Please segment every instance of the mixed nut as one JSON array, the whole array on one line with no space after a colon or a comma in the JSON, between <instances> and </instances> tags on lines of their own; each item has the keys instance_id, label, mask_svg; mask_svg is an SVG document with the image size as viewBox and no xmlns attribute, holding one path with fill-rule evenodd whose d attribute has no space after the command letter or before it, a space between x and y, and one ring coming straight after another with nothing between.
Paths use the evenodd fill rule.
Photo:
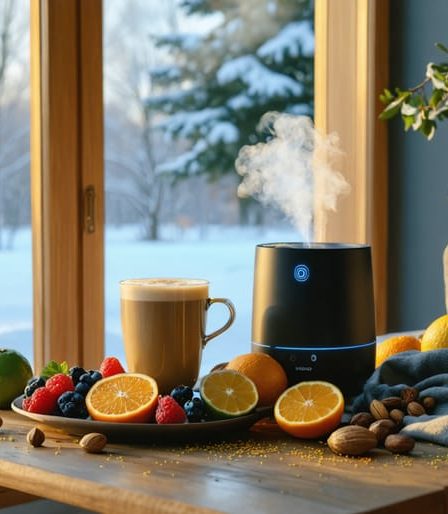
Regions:
<instances>
[{"instance_id":1,"label":"mixed nut","mask_svg":"<svg viewBox=\"0 0 448 514\"><path fill-rule=\"evenodd\" d=\"M369 412L360 412L352 416L350 424L339 429L332 433L328 439L327 444L334 453L346 455L361 455L376 447L381 446L394 453L400 454L410 452L414 447L415 443L414 439L406 435L398 433L402 427L404 415L419 416L432 412L436 404L435 398L429 397L420 398L418 389L411 387L403 389L400 396L389 397L381 400L375 399L370 403Z\"/></svg>"}]
</instances>

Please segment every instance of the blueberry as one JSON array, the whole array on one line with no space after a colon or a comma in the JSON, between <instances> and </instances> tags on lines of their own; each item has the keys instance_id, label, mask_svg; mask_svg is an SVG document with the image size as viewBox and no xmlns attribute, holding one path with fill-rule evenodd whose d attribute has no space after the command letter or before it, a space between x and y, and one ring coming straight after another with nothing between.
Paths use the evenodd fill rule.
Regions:
<instances>
[{"instance_id":1,"label":"blueberry","mask_svg":"<svg viewBox=\"0 0 448 514\"><path fill-rule=\"evenodd\" d=\"M90 388L94 383L94 381L89 373L86 372L79 377L78 384L81 383L83 383L87 384Z\"/></svg>"},{"instance_id":2,"label":"blueberry","mask_svg":"<svg viewBox=\"0 0 448 514\"><path fill-rule=\"evenodd\" d=\"M182 407L184 407L185 403L192 399L193 395L193 391L190 387L183 385L179 385L171 391L170 396Z\"/></svg>"},{"instance_id":3,"label":"blueberry","mask_svg":"<svg viewBox=\"0 0 448 514\"><path fill-rule=\"evenodd\" d=\"M40 377L33 377L28 381L27 386L26 386L24 391L25 397L31 397L33 393L37 388L45 386L45 382L44 378Z\"/></svg>"},{"instance_id":4,"label":"blueberry","mask_svg":"<svg viewBox=\"0 0 448 514\"><path fill-rule=\"evenodd\" d=\"M57 401L59 409L64 417L75 418L82 418L84 419L88 417L88 413L86 408L85 401L83 396L76 392L66 392L59 397Z\"/></svg>"},{"instance_id":5,"label":"blueberry","mask_svg":"<svg viewBox=\"0 0 448 514\"><path fill-rule=\"evenodd\" d=\"M185 403L184 407L187 417L190 422L198 422L205 418L205 411L204 404L201 398L195 397Z\"/></svg>"},{"instance_id":6,"label":"blueberry","mask_svg":"<svg viewBox=\"0 0 448 514\"><path fill-rule=\"evenodd\" d=\"M82 375L86 373L85 369L81 367L73 367L71 368L70 369L69 374L71 377L74 385L76 386L76 385L79 381L79 379Z\"/></svg>"},{"instance_id":7,"label":"blueberry","mask_svg":"<svg viewBox=\"0 0 448 514\"><path fill-rule=\"evenodd\" d=\"M91 387L91 386L84 382L79 382L75 387L75 391L84 397L86 396L89 391Z\"/></svg>"},{"instance_id":8,"label":"blueberry","mask_svg":"<svg viewBox=\"0 0 448 514\"><path fill-rule=\"evenodd\" d=\"M94 384L103 378L102 375L99 371L95 371L91 370L89 372L90 376L93 381Z\"/></svg>"}]
</instances>

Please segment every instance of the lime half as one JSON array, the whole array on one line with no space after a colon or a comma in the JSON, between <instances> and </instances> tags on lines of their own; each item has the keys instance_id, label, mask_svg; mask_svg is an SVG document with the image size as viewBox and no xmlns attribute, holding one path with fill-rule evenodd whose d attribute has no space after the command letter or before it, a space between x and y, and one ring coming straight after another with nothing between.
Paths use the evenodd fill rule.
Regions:
<instances>
[{"instance_id":1,"label":"lime half","mask_svg":"<svg viewBox=\"0 0 448 514\"><path fill-rule=\"evenodd\" d=\"M238 417L249 413L255 408L258 402L258 393L255 385L252 380L237 371L224 369L224 370L214 372L204 377L201 382L200 391L201 396L208 410L214 418L221 419Z\"/></svg>"}]
</instances>

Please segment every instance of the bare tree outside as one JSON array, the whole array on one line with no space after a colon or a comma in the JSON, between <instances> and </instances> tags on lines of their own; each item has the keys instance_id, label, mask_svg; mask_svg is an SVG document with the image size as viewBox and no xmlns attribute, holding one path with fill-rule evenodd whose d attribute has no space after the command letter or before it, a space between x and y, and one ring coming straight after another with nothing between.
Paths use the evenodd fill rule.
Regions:
<instances>
[{"instance_id":1,"label":"bare tree outside","mask_svg":"<svg viewBox=\"0 0 448 514\"><path fill-rule=\"evenodd\" d=\"M27 14L28 4L22 0L3 0L0 4L0 249L12 248L15 234L20 226L29 223L29 116L28 105L29 77L28 62L26 57L28 49Z\"/></svg>"}]
</instances>

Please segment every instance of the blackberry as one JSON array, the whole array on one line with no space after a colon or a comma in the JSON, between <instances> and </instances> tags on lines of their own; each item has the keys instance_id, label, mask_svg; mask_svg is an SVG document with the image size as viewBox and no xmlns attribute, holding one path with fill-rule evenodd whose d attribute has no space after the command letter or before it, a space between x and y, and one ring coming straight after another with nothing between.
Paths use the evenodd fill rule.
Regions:
<instances>
[{"instance_id":1,"label":"blackberry","mask_svg":"<svg viewBox=\"0 0 448 514\"><path fill-rule=\"evenodd\" d=\"M84 419L88 417L88 414L85 403L85 398L76 392L66 392L59 397L57 401L59 409L64 417L75 418L80 418Z\"/></svg>"},{"instance_id":2,"label":"blackberry","mask_svg":"<svg viewBox=\"0 0 448 514\"><path fill-rule=\"evenodd\" d=\"M73 367L69 369L69 374L71 377L74 385L76 386L79 381L79 379L82 375L86 373L86 371L84 368L80 367Z\"/></svg>"},{"instance_id":3,"label":"blackberry","mask_svg":"<svg viewBox=\"0 0 448 514\"><path fill-rule=\"evenodd\" d=\"M205 409L204 404L201 398L195 397L185 403L184 408L189 422L198 422L205 418Z\"/></svg>"},{"instance_id":4,"label":"blackberry","mask_svg":"<svg viewBox=\"0 0 448 514\"><path fill-rule=\"evenodd\" d=\"M180 385L176 387L171 391L170 396L182 407L184 407L185 403L192 399L193 395L193 390L189 387L184 385Z\"/></svg>"},{"instance_id":5,"label":"blackberry","mask_svg":"<svg viewBox=\"0 0 448 514\"><path fill-rule=\"evenodd\" d=\"M45 386L45 382L44 378L40 377L33 377L28 381L27 386L26 386L24 391L25 397L31 397L33 393L37 388Z\"/></svg>"}]
</instances>

